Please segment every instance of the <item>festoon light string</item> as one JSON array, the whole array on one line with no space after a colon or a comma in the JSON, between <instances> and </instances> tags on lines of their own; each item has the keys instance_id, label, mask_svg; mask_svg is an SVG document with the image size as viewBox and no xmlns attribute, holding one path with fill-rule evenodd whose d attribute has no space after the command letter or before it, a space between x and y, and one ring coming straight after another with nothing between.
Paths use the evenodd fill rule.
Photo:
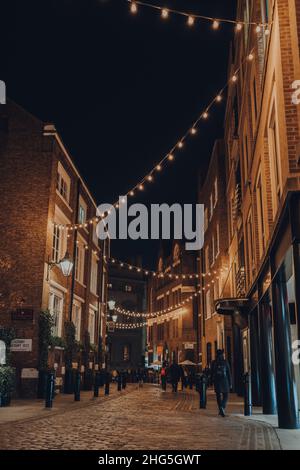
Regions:
<instances>
[{"instance_id":1,"label":"festoon light string","mask_svg":"<svg viewBox=\"0 0 300 470\"><path fill-rule=\"evenodd\" d=\"M156 271L144 268L140 266L133 265L123 261L121 261L115 258L108 258L104 257L107 261L113 265L118 267L121 269L128 269L128 270L143 274L146 276L150 276L155 277L159 279L166 279L187 280L198 279L201 277L209 277L218 274L218 270L212 270L205 273L201 273L201 275L197 273L173 273ZM222 267L219 271L222 272L226 269Z\"/></svg>"},{"instance_id":2,"label":"festoon light string","mask_svg":"<svg viewBox=\"0 0 300 470\"><path fill-rule=\"evenodd\" d=\"M111 205L116 209L119 209L119 204L125 203L125 197L133 197L137 194L135 193L144 191L146 185L152 183L154 180L154 176L162 171L166 164L173 162L175 159L175 151L180 151L184 146L187 139L197 134L199 123L208 119L210 111L214 104L222 102L224 92L230 84L235 84L238 80L238 75L241 68L247 61L252 61L254 58L254 49L252 49L250 53L246 56L239 66L224 85L199 115L187 130L169 151L147 174L120 199L121 200ZM54 226L55 226L62 230L67 230L67 232L83 228L87 228L91 225L99 222L112 212L109 208L108 212L93 217L82 223L68 224L62 224L53 222Z\"/></svg>"},{"instance_id":3,"label":"festoon light string","mask_svg":"<svg viewBox=\"0 0 300 470\"><path fill-rule=\"evenodd\" d=\"M129 3L130 11L133 15L137 14L140 8L145 8L154 10L159 12L162 19L167 20L171 15L180 16L185 19L187 25L190 27L196 26L197 22L204 21L210 23L213 30L219 30L222 24L229 24L234 26L236 32L240 32L243 28L247 26L251 26L255 28L256 33L259 33L263 30L267 35L269 31L269 24L261 22L252 22L241 20L235 20L223 18L214 17L192 13L187 12L171 8L164 7L150 3L142 1L136 0L125 0Z\"/></svg>"}]
</instances>

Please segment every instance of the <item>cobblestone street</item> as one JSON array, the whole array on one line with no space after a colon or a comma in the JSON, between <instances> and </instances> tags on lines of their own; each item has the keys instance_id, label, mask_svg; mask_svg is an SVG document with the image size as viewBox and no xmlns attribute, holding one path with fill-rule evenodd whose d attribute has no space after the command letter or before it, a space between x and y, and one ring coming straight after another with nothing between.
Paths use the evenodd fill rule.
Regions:
<instances>
[{"instance_id":1,"label":"cobblestone street","mask_svg":"<svg viewBox=\"0 0 300 470\"><path fill-rule=\"evenodd\" d=\"M163 449L168 450L261 449L281 449L274 428L264 423L248 420L233 415L241 412L242 403L232 397L228 407L229 416L224 419L217 415L213 394L209 395L208 409L199 411L198 394L190 391L180 392L175 396L169 390L165 394L155 385L145 385L140 390L133 387L129 393L100 399L92 403L67 411L63 411L50 416L26 419L16 422L4 423L0 425L0 449L38 449L125 450L156 450Z\"/></svg>"}]
</instances>

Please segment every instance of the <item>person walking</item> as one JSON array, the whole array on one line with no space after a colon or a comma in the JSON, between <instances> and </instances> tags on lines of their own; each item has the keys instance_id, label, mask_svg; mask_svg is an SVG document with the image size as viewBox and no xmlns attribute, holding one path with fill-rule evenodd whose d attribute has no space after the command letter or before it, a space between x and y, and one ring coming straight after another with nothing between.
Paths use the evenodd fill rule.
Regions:
<instances>
[{"instance_id":1,"label":"person walking","mask_svg":"<svg viewBox=\"0 0 300 470\"><path fill-rule=\"evenodd\" d=\"M211 371L212 380L214 387L217 401L219 409L219 415L225 418L225 411L231 386L231 376L230 367L228 361L224 357L224 351L218 348L216 355L216 360L212 362Z\"/></svg>"},{"instance_id":2,"label":"person walking","mask_svg":"<svg viewBox=\"0 0 300 470\"><path fill-rule=\"evenodd\" d=\"M167 381L167 370L166 365L164 362L160 373L161 381L161 387L163 391L166 391Z\"/></svg>"},{"instance_id":3,"label":"person walking","mask_svg":"<svg viewBox=\"0 0 300 470\"><path fill-rule=\"evenodd\" d=\"M179 365L174 361L170 367L169 369L170 379L172 386L172 391L173 393L177 393L178 385L178 383L181 377L181 370Z\"/></svg>"}]
</instances>

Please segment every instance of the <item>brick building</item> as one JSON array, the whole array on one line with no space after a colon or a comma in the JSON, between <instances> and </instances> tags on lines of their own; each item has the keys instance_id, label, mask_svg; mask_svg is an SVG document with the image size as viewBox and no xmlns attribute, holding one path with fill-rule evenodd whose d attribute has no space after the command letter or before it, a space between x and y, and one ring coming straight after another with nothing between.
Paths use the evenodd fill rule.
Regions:
<instances>
[{"instance_id":1,"label":"brick building","mask_svg":"<svg viewBox=\"0 0 300 470\"><path fill-rule=\"evenodd\" d=\"M24 396L28 393L35 393L38 358L38 312L49 309L55 322L52 331L53 337L64 338L64 321L72 320L76 328L76 340L81 344L88 330L92 346L89 367L102 362L102 351L104 347L105 330L107 271L103 256L108 254L108 243L99 242L95 232L96 223L87 222L96 215L96 204L54 126L45 124L17 105L11 102L0 107L0 172L1 176L0 193L1 204L0 213L1 236L0 241L0 274L1 308L0 326L14 326L18 338L32 340L32 347L26 352L13 352L13 363L17 368L18 390ZM61 348L57 347L49 355L49 365L57 368L58 383L64 371L64 356ZM58 265L51 265L47 263L59 263L67 251L75 263L71 275L65 278Z\"/></svg>"},{"instance_id":2,"label":"brick building","mask_svg":"<svg viewBox=\"0 0 300 470\"><path fill-rule=\"evenodd\" d=\"M143 323L144 318L125 315L117 311L120 309L132 312L145 312L147 305L147 281L144 274L136 269L130 269L110 264L109 269L108 299L116 302L116 323L125 325L126 329L117 328L113 331L108 333L107 341L109 357L108 361L110 369L124 370L125 369L137 369L145 366L146 332L146 327L133 328L134 324L139 323Z\"/></svg>"},{"instance_id":3,"label":"brick building","mask_svg":"<svg viewBox=\"0 0 300 470\"><path fill-rule=\"evenodd\" d=\"M225 136L229 247L229 270L228 283L231 296L216 303L217 312L233 316L235 382L237 389L241 391L241 375L247 371L251 376L253 404L262 405L263 413L278 414L279 427L294 428L299 426L299 407L300 391L299 366L292 360L294 348L300 332L300 216L300 107L293 99L293 83L300 78L299 44L300 5L298 0L282 0L246 1L238 1L238 20L248 20L269 24L259 28L247 26L236 32L232 47L229 68L230 79L225 124Z\"/></svg>"},{"instance_id":4,"label":"brick building","mask_svg":"<svg viewBox=\"0 0 300 470\"><path fill-rule=\"evenodd\" d=\"M202 367L209 366L216 356L216 349L224 349L227 358L232 366L231 318L216 314L214 301L222 297L227 296L229 292L226 282L228 266L228 231L227 216L224 142L218 139L215 143L205 180L201 186L199 194L199 203L204 204L204 244L198 257L199 287L202 293L199 297L199 342L201 346L199 361Z\"/></svg>"},{"instance_id":5,"label":"brick building","mask_svg":"<svg viewBox=\"0 0 300 470\"><path fill-rule=\"evenodd\" d=\"M189 301L183 304L189 297L196 293L196 288L197 280L195 277L189 278L189 274L196 273L196 256L191 252L186 252L178 241L174 242L170 256L165 256L161 253L158 263L158 274L150 279L148 293L149 297L148 306L148 313L161 312L157 317L148 319L148 332L147 336L148 356L148 364L151 365L155 361L181 362L187 360L197 363L198 348L197 345L197 320L198 310L196 297Z\"/></svg>"}]
</instances>

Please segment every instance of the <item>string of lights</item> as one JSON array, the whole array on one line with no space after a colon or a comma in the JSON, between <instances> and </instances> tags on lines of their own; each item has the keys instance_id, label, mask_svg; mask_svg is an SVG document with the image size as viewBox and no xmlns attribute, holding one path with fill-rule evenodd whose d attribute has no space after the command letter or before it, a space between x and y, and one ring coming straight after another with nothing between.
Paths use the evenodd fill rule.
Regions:
<instances>
[{"instance_id":1,"label":"string of lights","mask_svg":"<svg viewBox=\"0 0 300 470\"><path fill-rule=\"evenodd\" d=\"M143 267L133 265L123 261L118 260L114 258L109 258L108 260L111 264L116 265L120 268L122 268L149 276L160 278L178 279L182 280L195 279L199 279L200 275L197 273L173 273L161 272L143 268ZM201 274L202 277L209 277L218 274L218 271L212 270ZM224 269L219 270L222 272Z\"/></svg>"},{"instance_id":2,"label":"string of lights","mask_svg":"<svg viewBox=\"0 0 300 470\"><path fill-rule=\"evenodd\" d=\"M134 197L136 193L143 192L148 184L153 183L156 175L162 171L169 164L175 161L176 152L181 151L184 147L187 140L197 134L200 122L205 121L209 118L211 110L214 104L218 104L223 101L224 92L230 84L235 84L238 80L239 72L246 62L254 59L254 52L253 48L246 56L237 69L233 73L227 81L225 85L220 89L209 103L198 116L187 130L170 150L167 154L163 156L159 162L134 186L117 202L111 205L116 209L118 209L120 204L125 203L127 197ZM92 218L83 223L67 224L61 224L53 222L54 226L62 230L67 230L67 232L84 228L88 228L90 226L99 222L111 213L110 208L108 211Z\"/></svg>"},{"instance_id":3,"label":"string of lights","mask_svg":"<svg viewBox=\"0 0 300 470\"><path fill-rule=\"evenodd\" d=\"M256 32L260 33L263 29L267 35L266 31L268 31L269 25L268 23L254 22L250 22L242 20L236 20L214 17L191 13L183 11L165 7L160 6L150 3L142 1L136 0L126 0L129 4L130 11L133 15L137 14L140 7L154 10L158 11L162 19L166 20L172 15L180 16L184 18L188 26L192 27L196 25L197 21L205 21L210 23L213 30L219 30L222 24L229 24L234 26L236 32L242 31L243 27L249 26L253 26Z\"/></svg>"}]
</instances>

